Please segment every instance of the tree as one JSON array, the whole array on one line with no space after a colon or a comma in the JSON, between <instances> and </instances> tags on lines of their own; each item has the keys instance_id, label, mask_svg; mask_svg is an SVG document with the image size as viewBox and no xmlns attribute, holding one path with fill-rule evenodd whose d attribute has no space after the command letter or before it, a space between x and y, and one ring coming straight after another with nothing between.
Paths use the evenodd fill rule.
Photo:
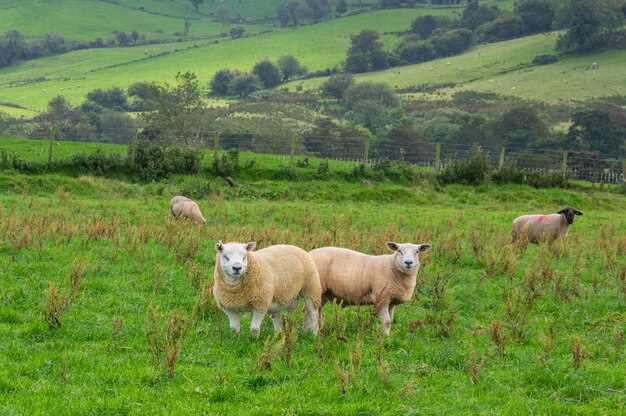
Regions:
<instances>
[{"instance_id":1,"label":"tree","mask_svg":"<svg viewBox=\"0 0 626 416\"><path fill-rule=\"evenodd\" d=\"M56 54L61 53L65 51L65 39L62 35L54 33L46 33L44 36L43 47L46 53L51 54Z\"/></svg>"},{"instance_id":2,"label":"tree","mask_svg":"<svg viewBox=\"0 0 626 416\"><path fill-rule=\"evenodd\" d=\"M358 34L351 36L351 46L348 51L345 67L348 72L359 73L384 69L388 67L388 53L383 50L383 45L379 38L378 32L372 29L365 29Z\"/></svg>"},{"instance_id":3,"label":"tree","mask_svg":"<svg viewBox=\"0 0 626 416\"><path fill-rule=\"evenodd\" d=\"M182 145L190 148L199 145L202 125L206 108L203 98L203 93L199 85L196 75L190 72L183 73L179 72L176 76L177 85L171 87L167 84L155 86L155 94L146 101L148 111L144 116L148 129L157 133L162 141L173 144Z\"/></svg>"},{"instance_id":4,"label":"tree","mask_svg":"<svg viewBox=\"0 0 626 416\"><path fill-rule=\"evenodd\" d=\"M437 57L450 56L458 54L469 48L473 41L473 33L467 29L454 29L446 32L438 36L433 36L430 40L432 45L435 50Z\"/></svg>"},{"instance_id":5,"label":"tree","mask_svg":"<svg viewBox=\"0 0 626 416\"><path fill-rule=\"evenodd\" d=\"M418 34L420 38L425 39L429 38L437 27L437 21L434 16L430 15L423 15L425 16L420 16L413 20L411 27L411 32Z\"/></svg>"},{"instance_id":6,"label":"tree","mask_svg":"<svg viewBox=\"0 0 626 416\"><path fill-rule=\"evenodd\" d=\"M199 6L203 4L204 4L204 0L189 0L191 4L192 4L195 9L195 10L198 14L199 10Z\"/></svg>"},{"instance_id":7,"label":"tree","mask_svg":"<svg viewBox=\"0 0 626 416\"><path fill-rule=\"evenodd\" d=\"M348 5L346 1L347 0L339 0L336 5L335 11L338 15L346 13L348 10Z\"/></svg>"},{"instance_id":8,"label":"tree","mask_svg":"<svg viewBox=\"0 0 626 416\"><path fill-rule=\"evenodd\" d=\"M299 63L298 59L291 55L281 56L278 60L278 67L282 74L282 82L287 82L291 78L295 76L299 76L303 75L307 73L307 68L303 66Z\"/></svg>"},{"instance_id":9,"label":"tree","mask_svg":"<svg viewBox=\"0 0 626 416\"><path fill-rule=\"evenodd\" d=\"M522 36L525 31L524 23L520 17L506 13L501 15L496 19L480 26L476 31L478 38L484 42L494 42L511 39Z\"/></svg>"},{"instance_id":10,"label":"tree","mask_svg":"<svg viewBox=\"0 0 626 416\"><path fill-rule=\"evenodd\" d=\"M493 131L496 135L504 139L505 146L524 147L539 139L543 138L549 134L549 129L543 121L538 115L536 109L530 106L520 106L503 113L499 120L494 125Z\"/></svg>"},{"instance_id":11,"label":"tree","mask_svg":"<svg viewBox=\"0 0 626 416\"><path fill-rule=\"evenodd\" d=\"M139 34L137 31L132 31L130 35L130 39L132 40L133 44L136 44L138 40L140 35Z\"/></svg>"},{"instance_id":12,"label":"tree","mask_svg":"<svg viewBox=\"0 0 626 416\"><path fill-rule=\"evenodd\" d=\"M126 109L128 105L126 92L122 89L118 87L114 87L107 90L103 89L98 89L90 91L87 95L87 99L95 103L104 108L111 109Z\"/></svg>"},{"instance_id":13,"label":"tree","mask_svg":"<svg viewBox=\"0 0 626 416\"><path fill-rule=\"evenodd\" d=\"M555 14L554 2L551 0L519 0L515 2L514 10L514 14L520 18L524 23L526 34L539 33L551 30Z\"/></svg>"},{"instance_id":14,"label":"tree","mask_svg":"<svg viewBox=\"0 0 626 416\"><path fill-rule=\"evenodd\" d=\"M500 13L497 7L491 7L484 5L480 5L478 0L469 0L467 5L462 14L461 19L464 26L471 30L474 30L483 24L496 19Z\"/></svg>"},{"instance_id":15,"label":"tree","mask_svg":"<svg viewBox=\"0 0 626 416\"><path fill-rule=\"evenodd\" d=\"M601 47L613 45L623 32L624 17L609 0L560 0L555 13L555 28L564 29L565 33L560 36L557 42L557 49L564 50L589 51Z\"/></svg>"},{"instance_id":16,"label":"tree","mask_svg":"<svg viewBox=\"0 0 626 416\"><path fill-rule=\"evenodd\" d=\"M355 84L351 73L345 73L335 74L330 76L322 85L321 89L322 95L335 98L339 100L343 100L345 91L352 85Z\"/></svg>"},{"instance_id":17,"label":"tree","mask_svg":"<svg viewBox=\"0 0 626 416\"><path fill-rule=\"evenodd\" d=\"M399 46L397 52L402 62L410 64L429 61L435 57L435 50L430 42L419 40L419 36L415 35L408 35Z\"/></svg>"},{"instance_id":18,"label":"tree","mask_svg":"<svg viewBox=\"0 0 626 416\"><path fill-rule=\"evenodd\" d=\"M130 42L130 38L126 32L122 31L116 31L115 33L117 41L120 46L125 46L129 44Z\"/></svg>"},{"instance_id":19,"label":"tree","mask_svg":"<svg viewBox=\"0 0 626 416\"><path fill-rule=\"evenodd\" d=\"M381 106L388 107L395 107L399 106L399 100L394 90L388 85L383 83L367 82L362 82L351 86L346 90L344 95L346 108L352 109L361 101L369 100L377 103Z\"/></svg>"},{"instance_id":20,"label":"tree","mask_svg":"<svg viewBox=\"0 0 626 416\"><path fill-rule=\"evenodd\" d=\"M611 121L607 112L603 110L593 109L586 109L574 113L572 117L572 123L565 138L565 144L568 149L597 151L604 154L614 154L619 153L621 147L623 147L625 142L626 132Z\"/></svg>"},{"instance_id":21,"label":"tree","mask_svg":"<svg viewBox=\"0 0 626 416\"><path fill-rule=\"evenodd\" d=\"M253 68L252 73L257 76L264 86L266 88L273 88L281 83L282 76L279 68L269 60L263 60L256 63Z\"/></svg>"},{"instance_id":22,"label":"tree","mask_svg":"<svg viewBox=\"0 0 626 416\"><path fill-rule=\"evenodd\" d=\"M224 4L220 4L216 10L215 13L216 18L221 24L221 28L220 33L222 33L225 24L226 26L229 22L229 11L228 7Z\"/></svg>"},{"instance_id":23,"label":"tree","mask_svg":"<svg viewBox=\"0 0 626 416\"><path fill-rule=\"evenodd\" d=\"M244 97L253 92L261 90L263 88L263 84L256 75L253 74L237 73L231 80L228 86L228 94L235 95L240 97Z\"/></svg>"},{"instance_id":24,"label":"tree","mask_svg":"<svg viewBox=\"0 0 626 416\"><path fill-rule=\"evenodd\" d=\"M231 82L236 76L240 75L240 73L227 69L223 69L216 72L213 77L210 83L211 95L222 96L229 94L229 86Z\"/></svg>"},{"instance_id":25,"label":"tree","mask_svg":"<svg viewBox=\"0 0 626 416\"><path fill-rule=\"evenodd\" d=\"M0 54L0 61L6 62L6 65L10 64L12 61L19 60L26 57L28 55L29 51L28 45L24 37L20 31L16 29L11 29L0 35L0 51L4 50L2 54Z\"/></svg>"},{"instance_id":26,"label":"tree","mask_svg":"<svg viewBox=\"0 0 626 416\"><path fill-rule=\"evenodd\" d=\"M242 37L245 32L245 30L243 27L239 26L240 27L235 27L230 29L229 33L232 39L236 39Z\"/></svg>"}]
</instances>

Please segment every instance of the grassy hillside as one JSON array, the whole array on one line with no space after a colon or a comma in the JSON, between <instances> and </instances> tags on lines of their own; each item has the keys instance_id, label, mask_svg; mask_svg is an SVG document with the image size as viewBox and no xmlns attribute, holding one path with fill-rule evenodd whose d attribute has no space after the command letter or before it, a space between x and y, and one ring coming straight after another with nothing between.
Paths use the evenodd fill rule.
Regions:
<instances>
[{"instance_id":1,"label":"grassy hillside","mask_svg":"<svg viewBox=\"0 0 626 416\"><path fill-rule=\"evenodd\" d=\"M83 176L24 175L0 172L0 347L0 414L87 413L195 414L199 413L388 414L408 413L431 414L619 414L625 403L624 330L626 251L626 201L623 194L566 190L539 190L518 186L449 186L439 189L422 182L419 187L383 182L369 186L341 181L275 181L236 178L239 188L228 187L223 180L210 180L204 197L196 198L209 223L205 230L166 219L169 197L184 192L207 178L176 177L165 182L141 184ZM259 341L249 335L250 314L243 315L241 336L231 336L225 316L217 309L210 292L214 262L214 242L258 240L260 247L284 242L308 248L337 245L382 255L385 241L432 243L432 251L424 256L413 300L397 307L390 338L381 337L379 323L369 307L334 310L330 304L325 307L325 324L318 338L301 333L301 310L286 316L298 337L273 336L270 321L265 319ZM521 212L551 212L569 203L585 213L572 226L567 242L535 246L510 244L510 221ZM40 141L9 142L23 154L35 158ZM63 155L89 147L78 143L62 143ZM184 332L177 344L165 343L177 329ZM56 305L62 307L55 320L44 314Z\"/></svg>"},{"instance_id":2,"label":"grassy hillside","mask_svg":"<svg viewBox=\"0 0 626 416\"><path fill-rule=\"evenodd\" d=\"M545 54L556 54L554 47L558 34L555 32L490 44L477 45L464 54L415 65L394 68L355 76L357 81L385 82L397 89L417 89L421 86L433 86L450 83L457 84L454 88L440 88L439 93L447 94L463 90L490 92L530 99L551 101L564 100L580 100L617 95L626 95L626 85L623 81L623 70L626 66L626 50L616 50L573 56L561 56L558 62L554 64L541 66L530 64L535 56ZM319 78L310 80L291 83L288 87L293 90L296 85L301 85L306 90L317 90L325 79ZM406 93L406 99L424 96L422 94ZM599 63L599 70L590 70L592 62Z\"/></svg>"},{"instance_id":3,"label":"grassy hillside","mask_svg":"<svg viewBox=\"0 0 626 416\"><path fill-rule=\"evenodd\" d=\"M142 46L127 48L84 50L35 60L25 61L0 70L0 102L13 102L41 112L52 97L58 94L65 95L73 104L78 104L89 90L114 86L126 87L134 82L149 80L159 81L172 80L178 71L191 71L207 82L216 71L222 68L250 70L254 63L264 58L275 59L286 54L292 54L312 71L341 65L350 43L349 36L367 28L375 28L382 33L406 29L416 16L428 13L452 14L459 9L427 9L383 10L293 29L279 30L259 36L234 40L212 41L199 41L164 45ZM390 46L398 40L394 35L385 35L383 40ZM165 55L159 55L165 51L170 51Z\"/></svg>"}]
</instances>

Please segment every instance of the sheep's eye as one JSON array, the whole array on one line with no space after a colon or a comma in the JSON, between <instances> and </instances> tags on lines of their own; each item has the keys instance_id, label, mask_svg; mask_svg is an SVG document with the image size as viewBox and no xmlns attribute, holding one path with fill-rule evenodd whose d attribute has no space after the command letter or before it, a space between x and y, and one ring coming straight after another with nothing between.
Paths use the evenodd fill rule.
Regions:
<instances>
[{"instance_id":1,"label":"sheep's eye","mask_svg":"<svg viewBox=\"0 0 626 416\"><path fill-rule=\"evenodd\" d=\"M402 255L403 254L401 250L397 250L398 253Z\"/></svg>"},{"instance_id":2,"label":"sheep's eye","mask_svg":"<svg viewBox=\"0 0 626 416\"><path fill-rule=\"evenodd\" d=\"M226 261L230 261L229 260L228 256L225 255L223 256Z\"/></svg>"},{"instance_id":3,"label":"sheep's eye","mask_svg":"<svg viewBox=\"0 0 626 416\"><path fill-rule=\"evenodd\" d=\"M243 260L246 260L247 256L245 254L243 257Z\"/></svg>"}]
</instances>

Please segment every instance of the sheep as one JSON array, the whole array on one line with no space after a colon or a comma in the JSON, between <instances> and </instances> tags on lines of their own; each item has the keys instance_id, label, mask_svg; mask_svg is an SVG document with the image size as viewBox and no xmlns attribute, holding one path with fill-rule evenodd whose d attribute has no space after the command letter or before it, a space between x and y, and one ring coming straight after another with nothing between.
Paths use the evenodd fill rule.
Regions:
<instances>
[{"instance_id":1,"label":"sheep","mask_svg":"<svg viewBox=\"0 0 626 416\"><path fill-rule=\"evenodd\" d=\"M365 254L344 248L332 247L317 248L310 253L318 269L322 290L322 304L335 299L344 306L353 305L375 305L375 312L379 315L385 335L389 335L394 313L395 306L409 301L412 297L420 264L419 259L419 254L430 250L431 244L400 244L393 242L387 242L385 246L395 254L377 256Z\"/></svg>"},{"instance_id":2,"label":"sheep","mask_svg":"<svg viewBox=\"0 0 626 416\"><path fill-rule=\"evenodd\" d=\"M554 214L544 215L525 215L517 217L513 222L512 227L512 241L514 242L524 235L526 235L529 241L533 243L537 243L544 240L550 242L554 241L556 238L567 237L569 226L573 224L575 215L583 215L583 213L571 207L566 207Z\"/></svg>"},{"instance_id":3,"label":"sheep","mask_svg":"<svg viewBox=\"0 0 626 416\"><path fill-rule=\"evenodd\" d=\"M298 297L304 298L304 328L315 335L318 330L318 310L321 306L321 289L319 277L315 264L309 254L301 248L290 245L275 245L256 251L256 242L250 242L246 244L234 243L225 244L220 241L215 245L216 253L213 294L218 305L228 317L231 331L238 334L240 330L240 312L252 311L252 319L250 329L253 336L258 337L263 319L269 310L273 321L275 332L282 328L281 311L285 309L290 312L298 306Z\"/></svg>"},{"instance_id":4,"label":"sheep","mask_svg":"<svg viewBox=\"0 0 626 416\"><path fill-rule=\"evenodd\" d=\"M183 196L176 196L170 200L169 212L170 216L176 218L181 217L186 218L197 224L202 225L206 225L206 221L201 212L198 206L195 202L188 198Z\"/></svg>"}]
</instances>

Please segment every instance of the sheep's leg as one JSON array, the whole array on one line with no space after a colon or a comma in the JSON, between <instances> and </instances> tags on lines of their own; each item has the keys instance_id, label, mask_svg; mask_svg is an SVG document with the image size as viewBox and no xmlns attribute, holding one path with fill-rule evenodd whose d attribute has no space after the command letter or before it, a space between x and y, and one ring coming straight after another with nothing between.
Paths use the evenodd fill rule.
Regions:
<instances>
[{"instance_id":1,"label":"sheep's leg","mask_svg":"<svg viewBox=\"0 0 626 416\"><path fill-rule=\"evenodd\" d=\"M275 332L278 332L282 327L282 322L281 313L282 312L278 311L276 312L272 312L271 315L271 319L272 317Z\"/></svg>"},{"instance_id":2,"label":"sheep's leg","mask_svg":"<svg viewBox=\"0 0 626 416\"><path fill-rule=\"evenodd\" d=\"M250 328L251 332L254 337L258 337L260 333L260 326L267 312L263 311L259 311L253 308L251 324Z\"/></svg>"},{"instance_id":3,"label":"sheep's leg","mask_svg":"<svg viewBox=\"0 0 626 416\"><path fill-rule=\"evenodd\" d=\"M396 305L391 305L390 303L389 308L389 314L391 322L393 322L394 318L394 313Z\"/></svg>"},{"instance_id":4,"label":"sheep's leg","mask_svg":"<svg viewBox=\"0 0 626 416\"><path fill-rule=\"evenodd\" d=\"M309 331L314 334L317 334L319 326L319 313L318 308L310 298L306 297L304 299L304 308L305 316L304 325L305 329Z\"/></svg>"},{"instance_id":5,"label":"sheep's leg","mask_svg":"<svg viewBox=\"0 0 626 416\"><path fill-rule=\"evenodd\" d=\"M388 336L390 335L391 320L389 303L382 306L382 307L378 314L381 320L381 321L383 328L384 334Z\"/></svg>"},{"instance_id":6,"label":"sheep's leg","mask_svg":"<svg viewBox=\"0 0 626 416\"><path fill-rule=\"evenodd\" d=\"M238 311L223 308L224 313L226 314L229 320L230 326L231 331L236 334L239 334L240 330L240 315Z\"/></svg>"}]
</instances>

